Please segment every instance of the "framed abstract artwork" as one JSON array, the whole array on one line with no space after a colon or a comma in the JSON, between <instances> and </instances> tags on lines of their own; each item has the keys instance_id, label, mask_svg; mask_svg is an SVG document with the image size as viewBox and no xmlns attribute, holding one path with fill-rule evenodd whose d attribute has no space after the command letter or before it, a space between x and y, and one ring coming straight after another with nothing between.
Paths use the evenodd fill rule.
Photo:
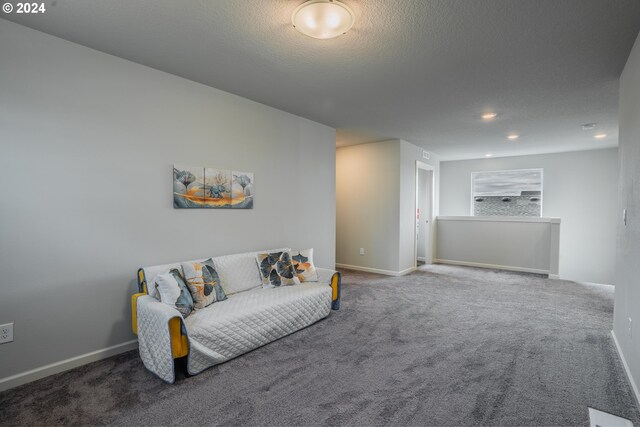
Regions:
<instances>
[{"instance_id":1,"label":"framed abstract artwork","mask_svg":"<svg viewBox=\"0 0 640 427\"><path fill-rule=\"evenodd\" d=\"M173 165L173 207L179 209L188 208L223 209L252 209L254 193L254 174L249 172L241 172L196 166Z\"/></svg>"},{"instance_id":2,"label":"framed abstract artwork","mask_svg":"<svg viewBox=\"0 0 640 427\"><path fill-rule=\"evenodd\" d=\"M471 204L471 216L512 216L541 217L543 204L543 169L522 169L520 170L507 170L474 172L470 175L472 179Z\"/></svg>"}]
</instances>

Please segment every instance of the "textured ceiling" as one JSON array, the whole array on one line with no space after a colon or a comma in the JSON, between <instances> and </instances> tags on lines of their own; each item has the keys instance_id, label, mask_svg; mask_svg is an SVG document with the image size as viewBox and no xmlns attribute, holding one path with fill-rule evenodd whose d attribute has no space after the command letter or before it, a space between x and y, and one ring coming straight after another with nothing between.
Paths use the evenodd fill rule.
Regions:
<instances>
[{"instance_id":1,"label":"textured ceiling","mask_svg":"<svg viewBox=\"0 0 640 427\"><path fill-rule=\"evenodd\" d=\"M291 13L303 0L46 0L47 12L41 15L3 15L8 19L89 47L218 88L338 128L338 146L391 138L401 138L442 155L443 159L478 158L489 152L496 156L541 153L610 147L617 146L617 82L640 28L640 0L344 0L355 12L357 21L350 33L332 40L316 40L299 34L290 24ZM580 130L581 123L598 122L598 130L609 134L605 140L594 140L592 132ZM501 115L491 123L482 123L476 116L485 109L497 110ZM518 142L505 142L508 131L522 134Z\"/></svg>"}]
</instances>

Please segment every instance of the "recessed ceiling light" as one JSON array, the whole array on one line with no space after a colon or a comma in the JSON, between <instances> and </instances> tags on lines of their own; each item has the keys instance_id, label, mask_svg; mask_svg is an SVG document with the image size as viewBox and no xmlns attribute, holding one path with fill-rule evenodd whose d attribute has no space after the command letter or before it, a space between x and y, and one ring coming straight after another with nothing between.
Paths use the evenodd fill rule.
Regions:
<instances>
[{"instance_id":1,"label":"recessed ceiling light","mask_svg":"<svg viewBox=\"0 0 640 427\"><path fill-rule=\"evenodd\" d=\"M492 157L492 154L485 154L485 157L490 158L488 157Z\"/></svg>"},{"instance_id":2,"label":"recessed ceiling light","mask_svg":"<svg viewBox=\"0 0 640 427\"><path fill-rule=\"evenodd\" d=\"M607 135L608 134L600 133L599 134L595 134L594 137L594 138L598 139L602 139L606 137Z\"/></svg>"},{"instance_id":3,"label":"recessed ceiling light","mask_svg":"<svg viewBox=\"0 0 640 427\"><path fill-rule=\"evenodd\" d=\"M346 33L353 25L355 20L354 14L350 8L344 4L336 0L309 0L296 8L292 16L292 21L294 28L303 34L318 39L330 39Z\"/></svg>"},{"instance_id":4,"label":"recessed ceiling light","mask_svg":"<svg viewBox=\"0 0 640 427\"><path fill-rule=\"evenodd\" d=\"M510 134L506 137L510 140L517 140L519 137L519 135L517 134Z\"/></svg>"},{"instance_id":5,"label":"recessed ceiling light","mask_svg":"<svg viewBox=\"0 0 640 427\"><path fill-rule=\"evenodd\" d=\"M584 124L581 126L582 130L592 130L596 127L596 123L586 123L588 124Z\"/></svg>"},{"instance_id":6,"label":"recessed ceiling light","mask_svg":"<svg viewBox=\"0 0 640 427\"><path fill-rule=\"evenodd\" d=\"M496 118L498 114L494 112L486 112L481 115L481 118L484 120L490 120Z\"/></svg>"}]
</instances>

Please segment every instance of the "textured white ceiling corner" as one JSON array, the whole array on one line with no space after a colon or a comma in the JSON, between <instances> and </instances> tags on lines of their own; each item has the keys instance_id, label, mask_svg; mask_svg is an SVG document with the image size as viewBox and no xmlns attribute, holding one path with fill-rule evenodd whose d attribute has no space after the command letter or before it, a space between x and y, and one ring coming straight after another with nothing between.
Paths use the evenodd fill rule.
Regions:
<instances>
[{"instance_id":1,"label":"textured white ceiling corner","mask_svg":"<svg viewBox=\"0 0 640 427\"><path fill-rule=\"evenodd\" d=\"M290 25L291 13L303 0L111 0L105 1L54 0L45 2L48 11L42 15L4 15L8 19L51 34L105 52L221 89L337 128L337 142L340 146L399 137L441 155L444 160L481 157L490 152L495 156L543 153L612 147L617 146L617 103L618 79L640 28L640 0L342 0L354 10L357 22L348 34L331 40L316 40L300 34ZM604 140L594 140L591 133L580 130L581 123L598 122L598 130L610 135ZM473 117L484 109L494 109L502 114L492 123L483 123ZM509 131L522 134L518 142L505 142Z\"/></svg>"}]
</instances>

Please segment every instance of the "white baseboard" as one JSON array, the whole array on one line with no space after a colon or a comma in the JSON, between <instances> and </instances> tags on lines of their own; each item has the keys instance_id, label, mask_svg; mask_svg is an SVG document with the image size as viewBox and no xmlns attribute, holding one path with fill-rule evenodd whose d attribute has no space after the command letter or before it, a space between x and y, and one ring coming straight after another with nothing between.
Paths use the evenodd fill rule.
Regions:
<instances>
[{"instance_id":1,"label":"white baseboard","mask_svg":"<svg viewBox=\"0 0 640 427\"><path fill-rule=\"evenodd\" d=\"M419 261L426 262L426 257L417 257L418 262Z\"/></svg>"},{"instance_id":2,"label":"white baseboard","mask_svg":"<svg viewBox=\"0 0 640 427\"><path fill-rule=\"evenodd\" d=\"M412 272L416 270L415 266L401 271L396 271L379 269L366 267L357 266L344 264L336 263L336 268L341 268L359 271L374 273L386 275L391 276L402 276Z\"/></svg>"},{"instance_id":3,"label":"white baseboard","mask_svg":"<svg viewBox=\"0 0 640 427\"><path fill-rule=\"evenodd\" d=\"M627 363L614 331L612 329L611 333L618 355L621 360L627 376L630 383L636 399L636 403L640 409L640 390L635 382L628 364Z\"/></svg>"},{"instance_id":4,"label":"white baseboard","mask_svg":"<svg viewBox=\"0 0 640 427\"><path fill-rule=\"evenodd\" d=\"M398 272L397 276L402 276L410 273L417 270L417 268L415 267L412 267L408 268L399 272Z\"/></svg>"},{"instance_id":5,"label":"white baseboard","mask_svg":"<svg viewBox=\"0 0 640 427\"><path fill-rule=\"evenodd\" d=\"M488 264L482 263L471 262L452 260L439 259L435 259L434 263L454 265L466 266L493 269L521 272L541 274L549 274L548 270L509 266Z\"/></svg>"},{"instance_id":6,"label":"white baseboard","mask_svg":"<svg viewBox=\"0 0 640 427\"><path fill-rule=\"evenodd\" d=\"M550 274L548 275L550 279L558 279L556 280L560 279L560 276L556 274Z\"/></svg>"},{"instance_id":7,"label":"white baseboard","mask_svg":"<svg viewBox=\"0 0 640 427\"><path fill-rule=\"evenodd\" d=\"M12 388L58 373L62 372L93 362L100 360L131 350L138 348L138 343L137 339L113 346L70 358L51 364L47 365L28 371L4 378L0 379L0 392Z\"/></svg>"},{"instance_id":8,"label":"white baseboard","mask_svg":"<svg viewBox=\"0 0 640 427\"><path fill-rule=\"evenodd\" d=\"M615 285L611 284L601 283L592 282L578 281L574 281L575 283L587 286L596 287L604 287L611 288L611 290L615 289ZM566 280L570 280L572 279L568 279Z\"/></svg>"}]
</instances>

